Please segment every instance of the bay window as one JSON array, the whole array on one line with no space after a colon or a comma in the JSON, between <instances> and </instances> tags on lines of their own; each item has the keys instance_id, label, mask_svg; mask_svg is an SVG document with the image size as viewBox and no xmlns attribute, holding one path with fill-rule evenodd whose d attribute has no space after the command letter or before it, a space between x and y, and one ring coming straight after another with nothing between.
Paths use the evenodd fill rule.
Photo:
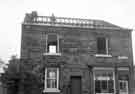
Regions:
<instances>
[{"instance_id":1,"label":"bay window","mask_svg":"<svg viewBox=\"0 0 135 94\"><path fill-rule=\"evenodd\" d=\"M105 71L101 70L97 70L94 72L94 76L95 88L95 94L104 94L102 93L107 94L113 94L114 92L114 76L113 71L107 71L109 70Z\"/></svg>"}]
</instances>

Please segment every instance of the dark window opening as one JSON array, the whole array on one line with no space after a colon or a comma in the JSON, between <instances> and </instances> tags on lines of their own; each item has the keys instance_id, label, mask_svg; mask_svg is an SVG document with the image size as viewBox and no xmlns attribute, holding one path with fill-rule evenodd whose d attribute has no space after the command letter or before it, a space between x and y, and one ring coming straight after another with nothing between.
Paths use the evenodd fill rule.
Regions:
<instances>
[{"instance_id":1,"label":"dark window opening","mask_svg":"<svg viewBox=\"0 0 135 94\"><path fill-rule=\"evenodd\" d=\"M99 80L95 80L95 89L96 93L100 93L101 92L100 85L101 87L100 83L101 84Z\"/></svg>"},{"instance_id":2,"label":"dark window opening","mask_svg":"<svg viewBox=\"0 0 135 94\"><path fill-rule=\"evenodd\" d=\"M107 80L102 80L102 88L103 90L107 90Z\"/></svg>"},{"instance_id":3,"label":"dark window opening","mask_svg":"<svg viewBox=\"0 0 135 94\"><path fill-rule=\"evenodd\" d=\"M113 80L95 80L95 92L98 93L113 93L114 91L113 87L114 88Z\"/></svg>"},{"instance_id":4,"label":"dark window opening","mask_svg":"<svg viewBox=\"0 0 135 94\"><path fill-rule=\"evenodd\" d=\"M107 54L107 44L108 46L106 39L107 38L101 37L99 38L97 38L97 53L100 54Z\"/></svg>"}]
</instances>

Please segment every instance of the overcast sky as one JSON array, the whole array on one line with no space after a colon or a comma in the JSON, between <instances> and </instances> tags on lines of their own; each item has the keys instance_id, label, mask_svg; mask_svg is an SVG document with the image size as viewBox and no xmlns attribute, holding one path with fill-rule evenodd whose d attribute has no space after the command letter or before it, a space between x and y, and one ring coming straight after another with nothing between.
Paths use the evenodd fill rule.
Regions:
<instances>
[{"instance_id":1,"label":"overcast sky","mask_svg":"<svg viewBox=\"0 0 135 94\"><path fill-rule=\"evenodd\" d=\"M1 58L6 62L8 61L11 56L12 55L16 55L20 56L20 52L21 34L21 24L23 21L26 12L27 13L31 13L31 11L37 11L39 15L50 16L53 12L55 16L68 17L84 18L93 19L99 19L107 21L120 26L132 29L135 29L135 0L0 0L0 47L0 58ZM135 45L134 40L135 40L134 35L135 37L135 32L133 32L133 48L135 49ZM135 50L134 51L135 54Z\"/></svg>"}]
</instances>

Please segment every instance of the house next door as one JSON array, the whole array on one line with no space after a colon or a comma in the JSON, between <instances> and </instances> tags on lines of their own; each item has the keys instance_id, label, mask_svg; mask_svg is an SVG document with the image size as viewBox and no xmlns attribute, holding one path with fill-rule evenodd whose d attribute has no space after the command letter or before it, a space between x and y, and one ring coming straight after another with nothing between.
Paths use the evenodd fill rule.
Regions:
<instances>
[{"instance_id":1,"label":"house next door","mask_svg":"<svg viewBox=\"0 0 135 94\"><path fill-rule=\"evenodd\" d=\"M71 76L71 94L81 94L81 76Z\"/></svg>"}]
</instances>

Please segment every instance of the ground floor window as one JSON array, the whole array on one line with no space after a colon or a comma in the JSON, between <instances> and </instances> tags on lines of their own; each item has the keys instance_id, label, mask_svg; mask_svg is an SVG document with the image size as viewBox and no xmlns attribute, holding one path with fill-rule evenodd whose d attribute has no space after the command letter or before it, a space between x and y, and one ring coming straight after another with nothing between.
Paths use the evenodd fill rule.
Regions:
<instances>
[{"instance_id":1,"label":"ground floor window","mask_svg":"<svg viewBox=\"0 0 135 94\"><path fill-rule=\"evenodd\" d=\"M124 80L119 80L119 84L120 92L123 93L121 92L125 93L123 94L128 93L128 81Z\"/></svg>"},{"instance_id":2,"label":"ground floor window","mask_svg":"<svg viewBox=\"0 0 135 94\"><path fill-rule=\"evenodd\" d=\"M48 92L57 92L58 91L59 83L59 68L55 67L49 67L45 69L45 85L44 89L46 89L43 91Z\"/></svg>"},{"instance_id":3,"label":"ground floor window","mask_svg":"<svg viewBox=\"0 0 135 94\"><path fill-rule=\"evenodd\" d=\"M111 71L105 70L107 71L100 70L96 70L94 73L95 88L95 92L96 94L101 93L114 93L114 76L113 71Z\"/></svg>"},{"instance_id":4,"label":"ground floor window","mask_svg":"<svg viewBox=\"0 0 135 94\"><path fill-rule=\"evenodd\" d=\"M121 74L119 76L119 90L120 94L128 94L128 82L129 78L128 80L128 74L125 73L127 72L121 72Z\"/></svg>"}]
</instances>

